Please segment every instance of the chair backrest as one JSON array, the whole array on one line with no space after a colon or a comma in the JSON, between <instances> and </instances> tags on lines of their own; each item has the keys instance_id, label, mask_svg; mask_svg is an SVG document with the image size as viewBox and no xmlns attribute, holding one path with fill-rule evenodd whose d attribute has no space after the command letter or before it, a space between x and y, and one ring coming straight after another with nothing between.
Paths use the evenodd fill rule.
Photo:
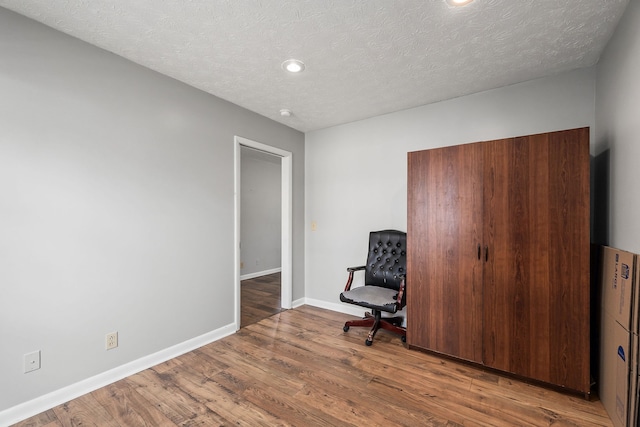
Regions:
<instances>
[{"instance_id":1,"label":"chair backrest","mask_svg":"<svg viewBox=\"0 0 640 427\"><path fill-rule=\"evenodd\" d=\"M365 285L370 285L379 286L396 290L399 290L402 278L401 275L406 275L406 233L401 231L393 230L371 231L369 241L369 250L365 272Z\"/></svg>"}]
</instances>

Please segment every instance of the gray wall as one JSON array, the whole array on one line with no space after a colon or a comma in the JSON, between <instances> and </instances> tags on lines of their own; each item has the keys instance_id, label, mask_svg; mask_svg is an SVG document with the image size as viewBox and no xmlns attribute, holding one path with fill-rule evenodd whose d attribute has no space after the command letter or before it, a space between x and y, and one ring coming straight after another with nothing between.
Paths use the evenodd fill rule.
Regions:
<instances>
[{"instance_id":1,"label":"gray wall","mask_svg":"<svg viewBox=\"0 0 640 427\"><path fill-rule=\"evenodd\" d=\"M242 147L241 156L241 278L258 276L262 273L269 272L281 268L281 161L280 157L260 152L246 147Z\"/></svg>"},{"instance_id":2,"label":"gray wall","mask_svg":"<svg viewBox=\"0 0 640 427\"><path fill-rule=\"evenodd\" d=\"M323 130L307 133L306 138L306 297L308 302L329 308L347 311L347 305L338 303L338 296L347 278L346 267L360 265L365 261L369 231L390 228L406 230L406 208L407 152L450 145L594 125L595 97L595 69L590 68L523 83ZM310 231L311 221L317 222L317 231Z\"/></svg>"},{"instance_id":3,"label":"gray wall","mask_svg":"<svg viewBox=\"0 0 640 427\"><path fill-rule=\"evenodd\" d=\"M597 226L605 229L602 233L604 242L618 248L640 254L640 169L637 164L640 159L640 2L631 0L612 39L606 49L597 68L597 90L596 101L597 135L595 148L598 170L596 186L600 191L597 208L605 207L604 215L600 217Z\"/></svg>"},{"instance_id":4,"label":"gray wall","mask_svg":"<svg viewBox=\"0 0 640 427\"><path fill-rule=\"evenodd\" d=\"M229 325L234 322L234 134L293 152L293 210L294 220L293 299L301 298L304 292L303 271L304 134L296 131L0 8L0 420L3 410L132 361ZM22 366L23 353L42 350L42 369L25 375ZM121 344L117 350L104 351L105 333L118 330Z\"/></svg>"}]
</instances>

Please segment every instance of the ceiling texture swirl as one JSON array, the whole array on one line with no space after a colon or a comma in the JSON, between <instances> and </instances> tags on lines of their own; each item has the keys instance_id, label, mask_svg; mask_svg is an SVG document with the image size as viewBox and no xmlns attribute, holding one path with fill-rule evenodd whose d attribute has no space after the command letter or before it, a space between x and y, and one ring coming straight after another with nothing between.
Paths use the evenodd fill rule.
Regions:
<instances>
[{"instance_id":1,"label":"ceiling texture swirl","mask_svg":"<svg viewBox=\"0 0 640 427\"><path fill-rule=\"evenodd\" d=\"M630 0L476 0L464 7L454 7L442 0L1 0L0 5L139 64L303 132L311 131L482 91L596 64ZM291 58L302 60L306 67L304 73L292 74L281 69L282 62ZM291 110L291 117L280 116L281 109Z\"/></svg>"}]
</instances>

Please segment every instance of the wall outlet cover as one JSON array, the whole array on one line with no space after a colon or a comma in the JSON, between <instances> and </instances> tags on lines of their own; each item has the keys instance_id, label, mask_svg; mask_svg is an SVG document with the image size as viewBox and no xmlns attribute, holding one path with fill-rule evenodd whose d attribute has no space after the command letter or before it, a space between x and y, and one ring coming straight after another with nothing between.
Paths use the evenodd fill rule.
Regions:
<instances>
[{"instance_id":1,"label":"wall outlet cover","mask_svg":"<svg viewBox=\"0 0 640 427\"><path fill-rule=\"evenodd\" d=\"M41 351L36 351L24 355L24 373L28 373L37 370L41 368Z\"/></svg>"},{"instance_id":2,"label":"wall outlet cover","mask_svg":"<svg viewBox=\"0 0 640 427\"><path fill-rule=\"evenodd\" d=\"M106 349L109 350L118 347L118 333L116 332L111 332L113 333L108 333L106 336Z\"/></svg>"}]
</instances>

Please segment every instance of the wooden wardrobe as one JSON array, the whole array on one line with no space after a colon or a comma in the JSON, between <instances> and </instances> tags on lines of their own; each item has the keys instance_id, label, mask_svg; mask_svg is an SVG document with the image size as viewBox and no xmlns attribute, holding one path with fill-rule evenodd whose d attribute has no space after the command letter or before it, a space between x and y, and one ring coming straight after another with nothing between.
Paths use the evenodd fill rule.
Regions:
<instances>
[{"instance_id":1,"label":"wooden wardrobe","mask_svg":"<svg viewBox=\"0 0 640 427\"><path fill-rule=\"evenodd\" d=\"M411 348L428 350L588 395L590 391L590 227L589 128L582 128L408 153L407 304L407 342Z\"/></svg>"}]
</instances>

